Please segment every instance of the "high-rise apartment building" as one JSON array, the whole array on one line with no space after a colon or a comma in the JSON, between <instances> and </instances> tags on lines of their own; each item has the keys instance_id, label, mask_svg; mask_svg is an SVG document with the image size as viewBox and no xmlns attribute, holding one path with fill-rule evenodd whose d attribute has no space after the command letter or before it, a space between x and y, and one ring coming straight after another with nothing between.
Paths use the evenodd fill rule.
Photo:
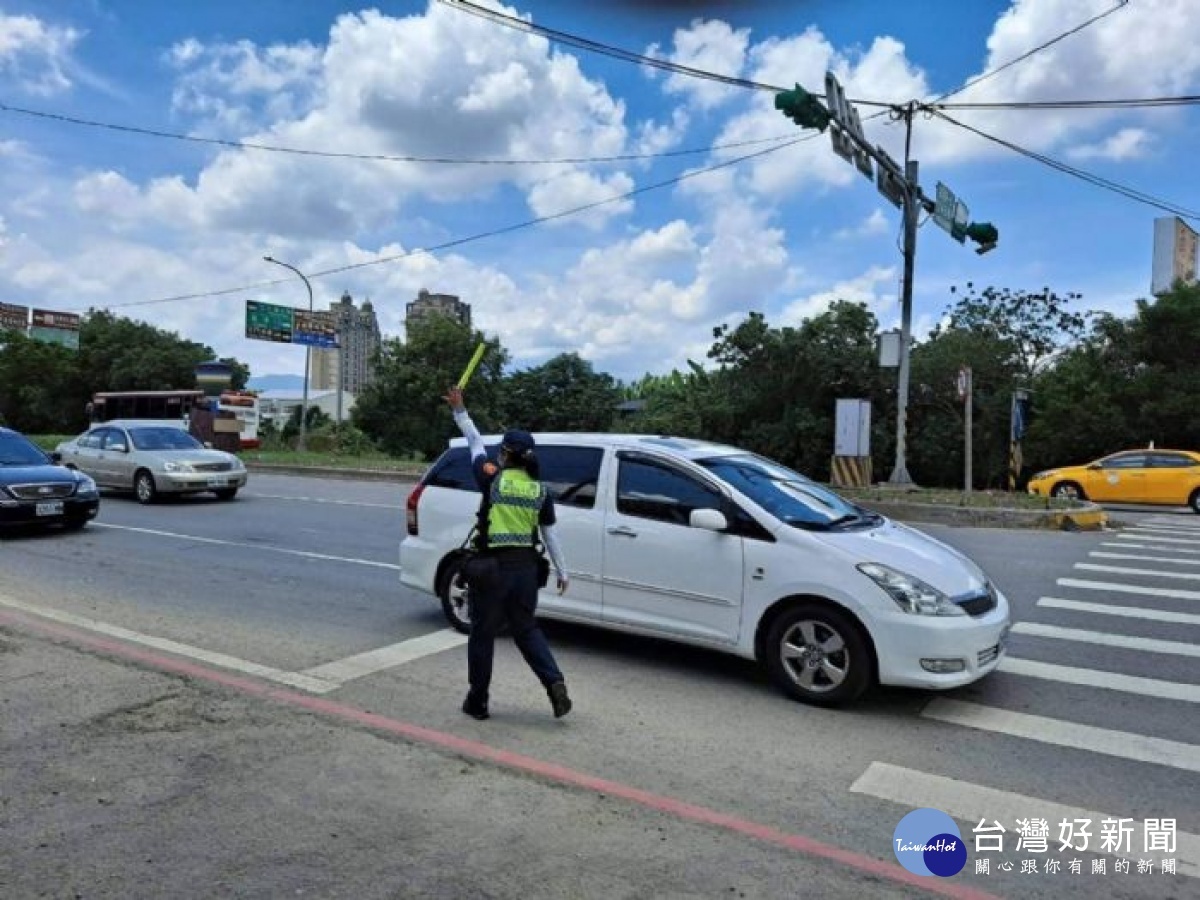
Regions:
<instances>
[{"instance_id":1,"label":"high-rise apartment building","mask_svg":"<svg viewBox=\"0 0 1200 900\"><path fill-rule=\"evenodd\" d=\"M336 322L340 345L339 349L314 349L312 355L311 388L317 390L340 390L356 395L366 386L374 381L373 359L381 344L381 334L376 315L370 300L364 301L361 307L356 307L347 291L338 302L329 306Z\"/></svg>"},{"instance_id":2,"label":"high-rise apartment building","mask_svg":"<svg viewBox=\"0 0 1200 900\"><path fill-rule=\"evenodd\" d=\"M421 289L416 300L407 304L405 321L406 327L416 322L427 320L430 316L440 315L448 317L468 327L471 327L471 305L462 302L457 295L431 293L425 289Z\"/></svg>"}]
</instances>

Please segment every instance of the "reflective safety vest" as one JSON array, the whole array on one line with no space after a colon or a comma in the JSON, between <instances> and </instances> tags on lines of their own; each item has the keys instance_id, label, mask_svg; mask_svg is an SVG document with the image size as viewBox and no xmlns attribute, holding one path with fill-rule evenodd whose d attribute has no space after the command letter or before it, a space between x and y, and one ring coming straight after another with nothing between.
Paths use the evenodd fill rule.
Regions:
<instances>
[{"instance_id":1,"label":"reflective safety vest","mask_svg":"<svg viewBox=\"0 0 1200 900\"><path fill-rule=\"evenodd\" d=\"M487 546L491 548L512 547L535 547L539 513L546 500L546 488L521 469L502 469L491 483L487 517Z\"/></svg>"}]
</instances>

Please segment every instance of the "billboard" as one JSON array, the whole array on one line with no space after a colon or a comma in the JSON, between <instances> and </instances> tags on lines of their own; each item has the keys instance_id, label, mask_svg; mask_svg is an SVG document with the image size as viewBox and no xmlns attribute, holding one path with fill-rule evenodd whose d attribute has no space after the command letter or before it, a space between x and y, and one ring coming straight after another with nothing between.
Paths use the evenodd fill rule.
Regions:
<instances>
[{"instance_id":1,"label":"billboard","mask_svg":"<svg viewBox=\"0 0 1200 900\"><path fill-rule=\"evenodd\" d=\"M1187 283L1195 283L1197 279L1198 259L1200 252L1200 241L1196 232L1178 217L1163 217L1154 220L1154 233L1151 293L1157 296L1167 292L1177 279Z\"/></svg>"},{"instance_id":2,"label":"billboard","mask_svg":"<svg viewBox=\"0 0 1200 900\"><path fill-rule=\"evenodd\" d=\"M24 334L28 328L29 316L29 307L5 303L0 303L0 331L17 331Z\"/></svg>"},{"instance_id":3,"label":"billboard","mask_svg":"<svg viewBox=\"0 0 1200 900\"><path fill-rule=\"evenodd\" d=\"M32 324L29 330L30 338L48 343L53 343L72 349L78 349L81 318L78 314L38 309L32 309Z\"/></svg>"}]
</instances>

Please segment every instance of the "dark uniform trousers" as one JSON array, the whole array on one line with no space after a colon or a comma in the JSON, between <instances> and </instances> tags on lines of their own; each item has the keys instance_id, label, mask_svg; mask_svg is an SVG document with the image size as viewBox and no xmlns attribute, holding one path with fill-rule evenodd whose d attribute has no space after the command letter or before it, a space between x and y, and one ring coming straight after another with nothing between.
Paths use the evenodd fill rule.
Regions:
<instances>
[{"instance_id":1,"label":"dark uniform trousers","mask_svg":"<svg viewBox=\"0 0 1200 900\"><path fill-rule=\"evenodd\" d=\"M468 594L471 624L468 642L468 669L471 700L484 705L488 702L492 674L495 638L501 626L506 622L516 645L530 668L545 687L564 680L546 639L535 619L539 577L536 553L531 549L506 549L493 552L499 563L498 574L485 583L471 586Z\"/></svg>"}]
</instances>

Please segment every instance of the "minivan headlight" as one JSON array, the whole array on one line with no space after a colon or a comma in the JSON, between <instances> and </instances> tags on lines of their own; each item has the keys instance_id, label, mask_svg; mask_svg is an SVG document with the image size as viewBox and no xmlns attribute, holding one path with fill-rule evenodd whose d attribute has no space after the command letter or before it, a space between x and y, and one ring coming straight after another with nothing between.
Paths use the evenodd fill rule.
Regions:
<instances>
[{"instance_id":1,"label":"minivan headlight","mask_svg":"<svg viewBox=\"0 0 1200 900\"><path fill-rule=\"evenodd\" d=\"M934 616L963 616L967 613L946 595L920 579L879 563L864 563L857 566L858 570L869 577L893 599L901 609L910 614Z\"/></svg>"}]
</instances>

